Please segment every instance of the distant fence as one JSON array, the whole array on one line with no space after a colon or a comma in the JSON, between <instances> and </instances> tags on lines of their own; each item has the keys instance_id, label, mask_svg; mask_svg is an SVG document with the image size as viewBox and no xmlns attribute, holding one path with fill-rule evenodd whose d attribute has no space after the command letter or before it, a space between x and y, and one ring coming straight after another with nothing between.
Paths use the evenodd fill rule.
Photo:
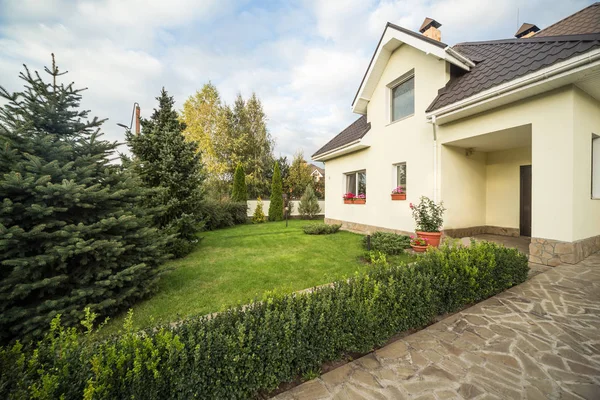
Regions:
<instances>
[{"instance_id":1,"label":"distant fence","mask_svg":"<svg viewBox=\"0 0 600 400\"><path fill-rule=\"evenodd\" d=\"M254 213L257 204L257 200L248 200L247 205L248 203L248 216L251 217ZM298 206L300 202L299 200L292 200L293 208L291 216L299 216L298 210ZM262 200L264 215L268 215L268 213L270 202L269 200ZM319 200L318 203L319 203L320 211L319 215L325 215L325 200Z\"/></svg>"}]
</instances>

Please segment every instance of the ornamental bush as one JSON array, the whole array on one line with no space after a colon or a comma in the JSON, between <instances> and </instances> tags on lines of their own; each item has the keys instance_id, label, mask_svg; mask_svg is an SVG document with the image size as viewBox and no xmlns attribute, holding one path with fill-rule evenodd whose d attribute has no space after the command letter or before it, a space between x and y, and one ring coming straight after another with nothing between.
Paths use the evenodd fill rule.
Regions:
<instances>
[{"instance_id":1,"label":"ornamental bush","mask_svg":"<svg viewBox=\"0 0 600 400\"><path fill-rule=\"evenodd\" d=\"M402 254L406 248L410 248L410 237L405 235L401 235L385 232L376 232L371 235L370 242L371 240L371 246L370 250L383 252L388 255L393 255ZM368 250L368 239L366 235L363 239L363 247Z\"/></svg>"},{"instance_id":2,"label":"ornamental bush","mask_svg":"<svg viewBox=\"0 0 600 400\"><path fill-rule=\"evenodd\" d=\"M439 231L443 225L443 214L445 210L442 203L437 204L432 200L425 196L421 196L418 204L414 205L410 202L410 207L412 211L413 218L416 224L416 230L424 232L439 232Z\"/></svg>"},{"instance_id":3,"label":"ornamental bush","mask_svg":"<svg viewBox=\"0 0 600 400\"><path fill-rule=\"evenodd\" d=\"M341 227L341 224L334 224L330 225L320 223L322 224L313 224L302 227L305 234L315 235L330 234L337 233Z\"/></svg>"},{"instance_id":4,"label":"ornamental bush","mask_svg":"<svg viewBox=\"0 0 600 400\"><path fill-rule=\"evenodd\" d=\"M247 215L248 207L246 202L219 201L209 200L205 200L202 204L202 212L205 217L205 230L214 230L233 226L246 223L248 219Z\"/></svg>"},{"instance_id":5,"label":"ornamental bush","mask_svg":"<svg viewBox=\"0 0 600 400\"><path fill-rule=\"evenodd\" d=\"M266 219L263 209L263 205L262 200L260 197L258 197L256 207L254 211L252 219L252 223L263 223L267 220Z\"/></svg>"},{"instance_id":6,"label":"ornamental bush","mask_svg":"<svg viewBox=\"0 0 600 400\"><path fill-rule=\"evenodd\" d=\"M191 318L176 326L161 326L137 334L133 332L130 318L126 321L123 336L96 341L90 328L93 318L89 313L84 325L89 332L80 336L72 329L64 329L56 318L47 336L32 349L18 344L0 349L0 399L36 398L93 399L132 398L140 399L251 398L274 389L281 383L318 370L324 362L339 359L349 353L364 353L384 344L393 335L402 331L421 328L433 322L438 314L452 311L506 289L525 280L528 269L526 257L513 249L507 249L491 243L475 243L469 248L444 246L438 250L430 250L409 267L376 265L365 272L304 293L265 296L262 301L230 309L214 316Z\"/></svg>"},{"instance_id":7,"label":"ornamental bush","mask_svg":"<svg viewBox=\"0 0 600 400\"><path fill-rule=\"evenodd\" d=\"M308 219L312 219L320 213L320 208L317 197L313 189L312 185L309 184L306 188L302 196L298 207L298 211L302 218Z\"/></svg>"}]
</instances>

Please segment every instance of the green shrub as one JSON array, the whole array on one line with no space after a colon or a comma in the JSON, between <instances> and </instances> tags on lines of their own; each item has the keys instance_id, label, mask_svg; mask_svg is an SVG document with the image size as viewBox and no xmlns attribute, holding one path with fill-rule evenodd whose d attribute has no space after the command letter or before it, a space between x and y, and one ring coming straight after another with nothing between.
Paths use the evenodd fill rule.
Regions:
<instances>
[{"instance_id":1,"label":"green shrub","mask_svg":"<svg viewBox=\"0 0 600 400\"><path fill-rule=\"evenodd\" d=\"M205 230L212 230L224 228L246 223L248 219L247 214L248 207L246 202L217 201L211 200L205 200L202 205L202 214L205 215Z\"/></svg>"},{"instance_id":2,"label":"green shrub","mask_svg":"<svg viewBox=\"0 0 600 400\"><path fill-rule=\"evenodd\" d=\"M315 235L330 234L337 233L341 227L341 224L334 224L330 225L321 223L319 224L313 224L302 227L305 234Z\"/></svg>"},{"instance_id":3,"label":"green shrub","mask_svg":"<svg viewBox=\"0 0 600 400\"><path fill-rule=\"evenodd\" d=\"M370 250L380 251L388 255L393 255L402 254L406 248L410 248L410 236L402 235L384 232L376 232L371 235L371 246ZM368 250L368 239L366 235L363 239L363 247Z\"/></svg>"},{"instance_id":4,"label":"green shrub","mask_svg":"<svg viewBox=\"0 0 600 400\"><path fill-rule=\"evenodd\" d=\"M254 223L263 223L267 220L266 219L263 209L263 206L262 199L259 197L257 201L257 204L253 214L252 221Z\"/></svg>"},{"instance_id":5,"label":"green shrub","mask_svg":"<svg viewBox=\"0 0 600 400\"><path fill-rule=\"evenodd\" d=\"M282 382L289 382L299 376L312 376L324 362L338 359L347 353L363 353L383 344L393 335L401 331L421 328L433 322L436 316L502 291L525 280L528 269L526 257L514 250L487 243L476 243L470 248L445 246L438 250L430 250L409 267L375 265L366 272L305 293L266 296L262 301L229 309L212 317L191 318L176 326L163 326L138 334L132 332L131 317L126 320L124 335L106 340L94 340L94 332L78 336L73 329L64 329L56 319L45 339L37 344L35 351L18 344L0 349L0 399L51 398L77 399L82 398L106 399L121 398L152 399L177 398L250 398L275 388ZM89 317L83 325L89 327L93 318Z\"/></svg>"},{"instance_id":6,"label":"green shrub","mask_svg":"<svg viewBox=\"0 0 600 400\"><path fill-rule=\"evenodd\" d=\"M271 188L270 203L269 207L268 216L269 221L279 221L283 220L283 187L281 173L279 163L275 161Z\"/></svg>"},{"instance_id":7,"label":"green shrub","mask_svg":"<svg viewBox=\"0 0 600 400\"><path fill-rule=\"evenodd\" d=\"M312 185L309 184L306 188L304 193L301 198L298 209L299 214L305 219L312 219L320 213L320 208L317 197L313 189Z\"/></svg>"},{"instance_id":8,"label":"green shrub","mask_svg":"<svg viewBox=\"0 0 600 400\"><path fill-rule=\"evenodd\" d=\"M246 177L244 169L242 165L239 163L235 170L234 177L231 199L234 202L247 202L248 198L247 188L246 181Z\"/></svg>"}]
</instances>

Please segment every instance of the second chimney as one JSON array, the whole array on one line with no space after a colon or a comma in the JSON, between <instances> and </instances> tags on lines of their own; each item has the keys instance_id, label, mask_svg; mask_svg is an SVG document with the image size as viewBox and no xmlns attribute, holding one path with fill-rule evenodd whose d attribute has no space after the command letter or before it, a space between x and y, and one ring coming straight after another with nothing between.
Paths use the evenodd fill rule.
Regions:
<instances>
[{"instance_id":1,"label":"second chimney","mask_svg":"<svg viewBox=\"0 0 600 400\"><path fill-rule=\"evenodd\" d=\"M429 38L437 41L441 41L441 31L438 29L442 24L438 22L431 18L425 18L425 19L419 30L423 35Z\"/></svg>"}]
</instances>

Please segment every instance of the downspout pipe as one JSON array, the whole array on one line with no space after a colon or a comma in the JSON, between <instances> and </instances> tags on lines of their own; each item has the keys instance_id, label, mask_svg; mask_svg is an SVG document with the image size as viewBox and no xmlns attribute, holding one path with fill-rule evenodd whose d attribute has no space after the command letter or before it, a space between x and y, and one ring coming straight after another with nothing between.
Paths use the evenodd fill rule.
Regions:
<instances>
[{"instance_id":1,"label":"downspout pipe","mask_svg":"<svg viewBox=\"0 0 600 400\"><path fill-rule=\"evenodd\" d=\"M433 201L437 203L438 201L438 181L437 177L438 173L437 168L438 161L437 140L437 130L436 117L437 116L433 115L430 122L432 123L433 143L433 197Z\"/></svg>"}]
</instances>

